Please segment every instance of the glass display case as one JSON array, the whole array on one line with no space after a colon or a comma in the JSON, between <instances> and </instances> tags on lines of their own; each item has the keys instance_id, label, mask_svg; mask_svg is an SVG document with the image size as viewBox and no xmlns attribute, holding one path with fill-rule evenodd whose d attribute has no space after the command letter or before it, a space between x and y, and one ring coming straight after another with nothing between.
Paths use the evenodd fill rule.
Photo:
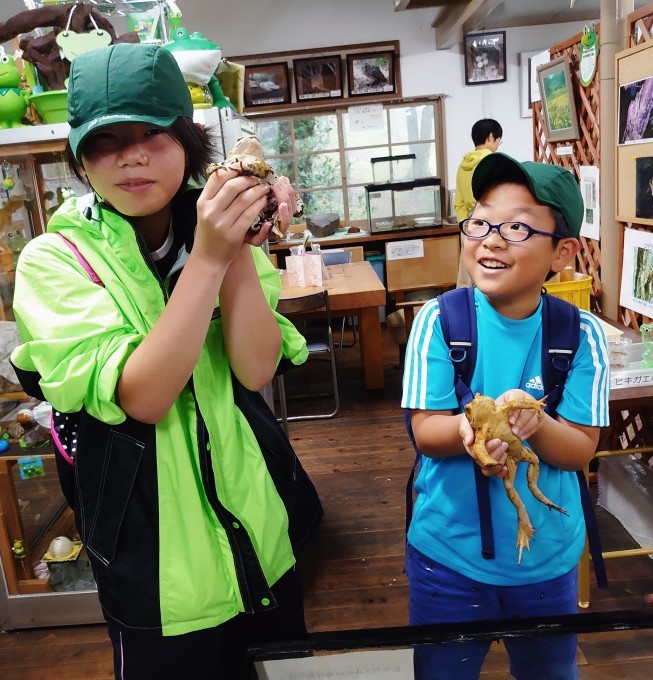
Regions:
<instances>
[{"instance_id":1,"label":"glass display case","mask_svg":"<svg viewBox=\"0 0 653 680\"><path fill-rule=\"evenodd\" d=\"M442 190L440 177L425 177L408 180L395 180L379 183L367 184L365 188L368 228L371 233L425 227L441 226L442 222Z\"/></svg>"},{"instance_id":2,"label":"glass display case","mask_svg":"<svg viewBox=\"0 0 653 680\"><path fill-rule=\"evenodd\" d=\"M99 622L102 618L89 563L82 548L50 555L53 538L64 537L73 544L78 539L71 510L67 506L59 486L49 428L47 404L30 398L22 392L9 361L10 352L19 342L13 311L15 272L18 256L29 240L43 232L52 213L70 192L85 193L89 190L72 178L62 158L69 126L62 124L0 131L0 167L3 173L0 188L0 329L2 335L0 362L0 524L0 629Z\"/></svg>"}]
</instances>

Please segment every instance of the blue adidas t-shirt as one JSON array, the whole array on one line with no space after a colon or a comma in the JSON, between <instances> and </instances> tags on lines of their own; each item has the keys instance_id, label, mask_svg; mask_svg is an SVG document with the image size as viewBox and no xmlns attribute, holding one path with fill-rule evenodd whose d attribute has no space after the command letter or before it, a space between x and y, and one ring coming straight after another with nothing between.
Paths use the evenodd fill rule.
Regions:
<instances>
[{"instance_id":1,"label":"blue adidas t-shirt","mask_svg":"<svg viewBox=\"0 0 653 680\"><path fill-rule=\"evenodd\" d=\"M415 485L417 497L407 540L418 550L435 561L479 582L497 585L516 585L540 582L565 574L577 564L584 546L585 527L576 474L558 469L540 460L539 488L545 496L568 512L568 517L549 509L532 496L526 484L527 463L519 464L515 485L536 531L530 545L530 552L524 551L521 564L517 564L517 511L508 499L501 479L490 478L490 497L495 546L495 560L481 558L480 527L472 458L465 454L436 460L423 455ZM495 398L509 389L521 388L538 400L544 396L541 366L542 327L542 302L533 315L523 320L514 320L499 315L479 290L475 289L478 340L477 359L470 390ZM454 372L440 326L439 305L437 299L427 302L416 317L406 351L402 406L411 409L460 411L454 388ZM609 374L607 367L607 344L601 325L591 314L581 311L579 347L566 381L558 412L565 419L582 425L599 427L608 425Z\"/></svg>"}]
</instances>

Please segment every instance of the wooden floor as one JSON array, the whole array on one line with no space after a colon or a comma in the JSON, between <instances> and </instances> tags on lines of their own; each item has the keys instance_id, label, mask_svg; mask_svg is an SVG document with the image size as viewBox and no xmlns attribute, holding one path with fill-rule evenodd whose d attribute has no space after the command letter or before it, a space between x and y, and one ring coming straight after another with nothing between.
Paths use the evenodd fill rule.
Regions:
<instances>
[{"instance_id":1,"label":"wooden floor","mask_svg":"<svg viewBox=\"0 0 653 680\"><path fill-rule=\"evenodd\" d=\"M406 625L408 589L403 569L404 551L404 487L414 457L404 430L402 414L399 407L401 383L397 348L384 330L384 356L386 383L384 391L366 392L362 384L358 347L344 350L339 362L341 413L333 420L290 423L290 434L293 445L318 488L326 512L316 540L301 558L300 569L304 585L307 623L310 631L320 631ZM0 634L0 679L5 680L50 680L68 678L103 680L112 678L111 651L103 625L52 629L15 631ZM653 633L645 630L581 635L579 650L579 666L581 680L647 679L653 676ZM592 586L590 611L644 609L643 596L653 590L653 563L646 556L608 561L609 590L601 592ZM605 549L634 547L634 543L612 516L598 508L599 521ZM483 679L498 680L509 678L505 655L499 644L494 644L484 666ZM323 365L311 370L311 376L327 368ZM294 376L287 377L290 393ZM304 403L304 407L325 405ZM297 408L291 400L289 411Z\"/></svg>"}]
</instances>

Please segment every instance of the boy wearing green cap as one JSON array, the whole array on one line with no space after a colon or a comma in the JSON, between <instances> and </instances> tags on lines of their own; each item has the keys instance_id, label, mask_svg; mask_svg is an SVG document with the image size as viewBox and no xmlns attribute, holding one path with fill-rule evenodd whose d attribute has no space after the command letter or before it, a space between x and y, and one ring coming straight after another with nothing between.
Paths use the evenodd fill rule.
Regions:
<instances>
[{"instance_id":1,"label":"boy wearing green cap","mask_svg":"<svg viewBox=\"0 0 653 680\"><path fill-rule=\"evenodd\" d=\"M426 304L415 320L407 347L402 404L408 410L417 449L422 453L415 488L417 496L408 535L406 571L410 582L410 625L559 615L576 612L577 588L576 567L584 547L585 527L576 472L588 464L594 453L601 427L608 424L608 380L606 340L598 321L587 312L580 311L579 344L566 379L556 418L529 408L510 412L511 431L540 457L539 489L570 515L552 512L530 494L525 465L518 466L513 483L537 532L518 564L516 511L504 489L507 443L495 438L485 444L496 464L493 469L480 468L489 480L489 502L495 554L482 553L482 514L474 475L473 432L456 395L453 363L443 333L439 299ZM583 211L582 198L574 177L561 167L529 162L521 163L499 152L482 159L474 173L471 185L477 202L471 217L462 221L464 263L472 278L477 334L475 368L468 387L501 403L516 399L538 400L544 397L542 354L542 285L551 272L559 272L576 256ZM513 676L522 680L569 680L577 678L575 635L543 638L505 639ZM490 642L420 646L413 655L417 680L448 678L470 680L478 678Z\"/></svg>"},{"instance_id":2,"label":"boy wearing green cap","mask_svg":"<svg viewBox=\"0 0 653 680\"><path fill-rule=\"evenodd\" d=\"M116 678L238 678L246 645L256 641L296 639L305 633L301 595L294 569L294 549L320 521L319 500L295 494L305 524L296 532L278 488L298 489L296 459L270 410L261 405L258 391L271 380L282 357L299 364L307 357L304 338L274 309L280 294L280 278L259 246L268 237L269 222L255 234L250 230L265 205L270 188L227 169L212 173L202 190L187 183L202 178L212 150L207 132L194 124L190 93L172 53L156 46L119 44L81 54L72 63L69 84L69 154L92 188L90 195L68 199L49 221L47 233L31 241L18 262L14 310L23 342L11 357L25 390L53 405L53 434L62 484L93 569L113 645ZM291 184L284 177L272 187L282 228L296 208Z\"/></svg>"}]
</instances>

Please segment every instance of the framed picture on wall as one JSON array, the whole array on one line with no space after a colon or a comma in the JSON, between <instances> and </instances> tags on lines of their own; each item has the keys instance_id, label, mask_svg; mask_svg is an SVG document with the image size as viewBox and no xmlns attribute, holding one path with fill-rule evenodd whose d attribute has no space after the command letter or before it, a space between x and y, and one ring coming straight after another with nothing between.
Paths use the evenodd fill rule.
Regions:
<instances>
[{"instance_id":1,"label":"framed picture on wall","mask_svg":"<svg viewBox=\"0 0 653 680\"><path fill-rule=\"evenodd\" d=\"M394 51L387 51L347 54L347 68L349 97L354 96L374 94L391 94L396 93L395 60Z\"/></svg>"},{"instance_id":2,"label":"framed picture on wall","mask_svg":"<svg viewBox=\"0 0 653 680\"><path fill-rule=\"evenodd\" d=\"M547 63L537 69L540 93L542 101L544 118L549 141L554 142L580 139L580 132L569 64L566 57L562 56Z\"/></svg>"},{"instance_id":3,"label":"framed picture on wall","mask_svg":"<svg viewBox=\"0 0 653 680\"><path fill-rule=\"evenodd\" d=\"M293 66L294 78L297 101L321 99L339 98L343 96L341 59L340 55L297 59L293 60Z\"/></svg>"},{"instance_id":4,"label":"framed picture on wall","mask_svg":"<svg viewBox=\"0 0 653 680\"><path fill-rule=\"evenodd\" d=\"M653 141L653 75L646 78L620 85L618 95L618 144L635 144Z\"/></svg>"},{"instance_id":5,"label":"framed picture on wall","mask_svg":"<svg viewBox=\"0 0 653 680\"><path fill-rule=\"evenodd\" d=\"M531 78L531 67L533 58L541 52L539 51L534 51L530 52L520 52L520 114L522 118L532 117L532 106L533 82Z\"/></svg>"},{"instance_id":6,"label":"framed picture on wall","mask_svg":"<svg viewBox=\"0 0 653 680\"><path fill-rule=\"evenodd\" d=\"M290 92L288 66L286 62L252 65L247 65L245 69L245 83L244 88L245 106L250 107L283 104L291 102Z\"/></svg>"},{"instance_id":7,"label":"framed picture on wall","mask_svg":"<svg viewBox=\"0 0 653 680\"><path fill-rule=\"evenodd\" d=\"M472 85L506 81L506 31L491 32L466 34L463 41L465 72L465 85Z\"/></svg>"}]
</instances>

